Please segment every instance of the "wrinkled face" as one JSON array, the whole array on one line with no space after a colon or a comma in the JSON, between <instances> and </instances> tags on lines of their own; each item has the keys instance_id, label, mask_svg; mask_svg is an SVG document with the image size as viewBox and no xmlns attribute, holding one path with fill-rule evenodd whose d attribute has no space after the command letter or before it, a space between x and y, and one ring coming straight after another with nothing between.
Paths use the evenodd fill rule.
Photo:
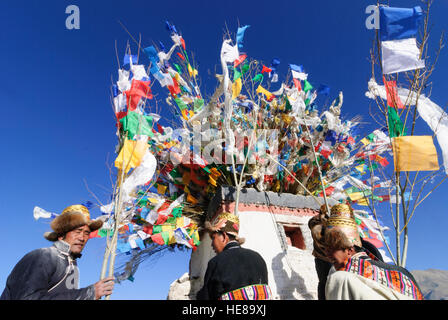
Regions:
<instances>
[{"instance_id":1,"label":"wrinkled face","mask_svg":"<svg viewBox=\"0 0 448 320\"><path fill-rule=\"evenodd\" d=\"M212 242L212 247L216 254L217 254L221 253L228 242L229 240L225 233L218 233L214 232L216 233L211 233L210 235Z\"/></svg>"},{"instance_id":2,"label":"wrinkled face","mask_svg":"<svg viewBox=\"0 0 448 320\"><path fill-rule=\"evenodd\" d=\"M65 236L58 239L62 240L61 239L70 244L70 251L73 253L77 254L81 253L89 238L91 230L90 229L87 225L78 228L71 231L67 232Z\"/></svg>"}]
</instances>

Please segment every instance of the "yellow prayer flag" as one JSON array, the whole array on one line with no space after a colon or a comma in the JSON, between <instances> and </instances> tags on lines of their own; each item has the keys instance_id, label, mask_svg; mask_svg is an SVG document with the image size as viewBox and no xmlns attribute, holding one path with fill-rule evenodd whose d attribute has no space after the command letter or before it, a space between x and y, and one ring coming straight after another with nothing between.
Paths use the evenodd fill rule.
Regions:
<instances>
[{"instance_id":1,"label":"yellow prayer flag","mask_svg":"<svg viewBox=\"0 0 448 320\"><path fill-rule=\"evenodd\" d=\"M192 68L190 64L188 64L187 67L190 77L196 77L198 73L198 71L197 70Z\"/></svg>"},{"instance_id":2,"label":"yellow prayer flag","mask_svg":"<svg viewBox=\"0 0 448 320\"><path fill-rule=\"evenodd\" d=\"M167 186L159 184L158 184L157 188L157 192L162 195L166 193L165 192L167 188Z\"/></svg>"},{"instance_id":3,"label":"yellow prayer flag","mask_svg":"<svg viewBox=\"0 0 448 320\"><path fill-rule=\"evenodd\" d=\"M166 232L172 232L173 228L172 225L168 224L164 224L163 226L162 224L162 232L168 231Z\"/></svg>"},{"instance_id":4,"label":"yellow prayer flag","mask_svg":"<svg viewBox=\"0 0 448 320\"><path fill-rule=\"evenodd\" d=\"M180 217L176 219L176 229L179 228L185 227L184 226L184 217Z\"/></svg>"},{"instance_id":5,"label":"yellow prayer flag","mask_svg":"<svg viewBox=\"0 0 448 320\"><path fill-rule=\"evenodd\" d=\"M174 231L171 230L169 233L169 239L168 244L170 244L168 245L173 244L177 242L175 237L174 236Z\"/></svg>"},{"instance_id":6,"label":"yellow prayer flag","mask_svg":"<svg viewBox=\"0 0 448 320\"><path fill-rule=\"evenodd\" d=\"M395 171L430 171L439 169L436 147L434 145L432 136L401 136L392 138L392 143L394 158L394 166Z\"/></svg>"},{"instance_id":7,"label":"yellow prayer flag","mask_svg":"<svg viewBox=\"0 0 448 320\"><path fill-rule=\"evenodd\" d=\"M257 93L261 93L265 95L267 99L267 100L271 100L274 96L274 95L265 89L264 89L260 84L256 90Z\"/></svg>"},{"instance_id":8,"label":"yellow prayer flag","mask_svg":"<svg viewBox=\"0 0 448 320\"><path fill-rule=\"evenodd\" d=\"M364 138L360 141L365 145L367 145L371 143L370 140L366 139L368 138Z\"/></svg>"},{"instance_id":9,"label":"yellow prayer flag","mask_svg":"<svg viewBox=\"0 0 448 320\"><path fill-rule=\"evenodd\" d=\"M363 198L364 198L364 194L361 192L355 192L348 194L348 195L351 201L357 201Z\"/></svg>"},{"instance_id":10,"label":"yellow prayer flag","mask_svg":"<svg viewBox=\"0 0 448 320\"><path fill-rule=\"evenodd\" d=\"M358 205L363 206L368 206L369 204L369 199L367 198L362 198L364 199L359 199L357 202Z\"/></svg>"},{"instance_id":11,"label":"yellow prayer flag","mask_svg":"<svg viewBox=\"0 0 448 320\"><path fill-rule=\"evenodd\" d=\"M139 166L146 151L148 147L147 142L139 140L135 141L126 139L124 144L118 156L115 161L115 166L119 169L123 169L126 165L125 171L126 173L131 169Z\"/></svg>"},{"instance_id":12,"label":"yellow prayer flag","mask_svg":"<svg viewBox=\"0 0 448 320\"><path fill-rule=\"evenodd\" d=\"M364 164L362 164L355 167L355 169L356 169L362 174L364 174L365 173L364 168Z\"/></svg>"},{"instance_id":13,"label":"yellow prayer flag","mask_svg":"<svg viewBox=\"0 0 448 320\"><path fill-rule=\"evenodd\" d=\"M234 99L239 96L240 93L242 89L242 82L241 78L239 78L233 83L232 88L232 99Z\"/></svg>"}]
</instances>

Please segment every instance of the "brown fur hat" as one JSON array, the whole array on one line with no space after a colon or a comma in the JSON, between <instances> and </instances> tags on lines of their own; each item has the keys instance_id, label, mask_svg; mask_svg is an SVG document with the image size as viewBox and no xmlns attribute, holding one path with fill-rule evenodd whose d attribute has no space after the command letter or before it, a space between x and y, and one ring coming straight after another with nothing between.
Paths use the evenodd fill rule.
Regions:
<instances>
[{"instance_id":1,"label":"brown fur hat","mask_svg":"<svg viewBox=\"0 0 448 320\"><path fill-rule=\"evenodd\" d=\"M94 220L90 220L90 215L89 211L85 206L81 205L72 205L63 210L63 212L52 221L50 225L54 232L46 232L43 237L48 240L53 242L58 240L58 238L64 235L68 232L85 225L89 226L90 231L94 231L98 229L103 225L103 221L98 219Z\"/></svg>"},{"instance_id":2,"label":"brown fur hat","mask_svg":"<svg viewBox=\"0 0 448 320\"><path fill-rule=\"evenodd\" d=\"M208 221L205 222L205 228L209 233L218 232L224 232L235 237L235 239L240 245L244 243L245 239L239 236L240 222L238 216L235 215L228 212L223 212L216 217L212 222Z\"/></svg>"}]
</instances>

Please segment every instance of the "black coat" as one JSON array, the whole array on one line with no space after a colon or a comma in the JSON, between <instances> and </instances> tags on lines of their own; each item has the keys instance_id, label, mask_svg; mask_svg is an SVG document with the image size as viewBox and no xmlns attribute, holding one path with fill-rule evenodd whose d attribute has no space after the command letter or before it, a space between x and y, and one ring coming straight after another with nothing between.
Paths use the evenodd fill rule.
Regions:
<instances>
[{"instance_id":1,"label":"black coat","mask_svg":"<svg viewBox=\"0 0 448 320\"><path fill-rule=\"evenodd\" d=\"M268 284L268 276L267 267L265 262L261 255L254 251L249 249L243 248L236 242L230 242L225 247L223 251L209 261L204 279L204 284L202 288L197 294L197 300L218 300L224 294L229 292L246 286L258 284Z\"/></svg>"},{"instance_id":2,"label":"black coat","mask_svg":"<svg viewBox=\"0 0 448 320\"><path fill-rule=\"evenodd\" d=\"M69 253L70 245L62 241L56 241L52 247L37 249L25 255L16 265L7 279L5 288L0 298L0 300L93 300L95 296L94 286L78 289L79 274L76 262L76 258Z\"/></svg>"}]
</instances>

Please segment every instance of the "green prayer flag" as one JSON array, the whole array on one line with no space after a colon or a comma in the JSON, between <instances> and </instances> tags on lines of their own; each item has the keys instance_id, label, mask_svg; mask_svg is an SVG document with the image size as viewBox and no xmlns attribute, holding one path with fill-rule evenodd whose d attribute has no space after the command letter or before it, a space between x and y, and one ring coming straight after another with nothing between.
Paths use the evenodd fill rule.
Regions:
<instances>
[{"instance_id":1,"label":"green prayer flag","mask_svg":"<svg viewBox=\"0 0 448 320\"><path fill-rule=\"evenodd\" d=\"M292 110L292 107L289 101L290 100L286 98L285 111L289 111Z\"/></svg>"},{"instance_id":2,"label":"green prayer flag","mask_svg":"<svg viewBox=\"0 0 448 320\"><path fill-rule=\"evenodd\" d=\"M199 98L194 100L194 112L197 112L201 110L204 104L204 100Z\"/></svg>"},{"instance_id":3,"label":"green prayer flag","mask_svg":"<svg viewBox=\"0 0 448 320\"><path fill-rule=\"evenodd\" d=\"M249 70L249 64L247 63L243 65L241 69L243 75L244 74Z\"/></svg>"},{"instance_id":4,"label":"green prayer flag","mask_svg":"<svg viewBox=\"0 0 448 320\"><path fill-rule=\"evenodd\" d=\"M303 90L306 92L314 88L313 87L307 80L304 80L304 86Z\"/></svg>"},{"instance_id":5,"label":"green prayer flag","mask_svg":"<svg viewBox=\"0 0 448 320\"><path fill-rule=\"evenodd\" d=\"M181 67L177 64L174 63L174 65L176 69L179 74L182 74Z\"/></svg>"},{"instance_id":6,"label":"green prayer flag","mask_svg":"<svg viewBox=\"0 0 448 320\"><path fill-rule=\"evenodd\" d=\"M127 136L129 139L133 139L135 135L146 135L153 138L153 131L152 133L153 123L153 117L149 116L145 116L132 111L129 111L126 116L121 119L120 122L122 125L124 131L127 132Z\"/></svg>"},{"instance_id":7,"label":"green prayer flag","mask_svg":"<svg viewBox=\"0 0 448 320\"><path fill-rule=\"evenodd\" d=\"M258 74L251 80L255 82L259 81L262 82L264 78L265 77L261 74Z\"/></svg>"},{"instance_id":8,"label":"green prayer flag","mask_svg":"<svg viewBox=\"0 0 448 320\"><path fill-rule=\"evenodd\" d=\"M375 137L376 137L374 133L372 133L368 135L367 138L368 139L372 142L374 141Z\"/></svg>"},{"instance_id":9,"label":"green prayer flag","mask_svg":"<svg viewBox=\"0 0 448 320\"><path fill-rule=\"evenodd\" d=\"M185 103L184 101L179 98L176 98L174 99L180 110L184 110L188 108L188 107Z\"/></svg>"},{"instance_id":10,"label":"green prayer flag","mask_svg":"<svg viewBox=\"0 0 448 320\"><path fill-rule=\"evenodd\" d=\"M236 68L234 68L234 72L233 81L234 81L241 77L242 75L242 73Z\"/></svg>"},{"instance_id":11,"label":"green prayer flag","mask_svg":"<svg viewBox=\"0 0 448 320\"><path fill-rule=\"evenodd\" d=\"M109 229L101 229L98 231L98 235L102 238L107 236L108 230ZM112 236L114 232L112 231L114 230L109 230L109 235Z\"/></svg>"},{"instance_id":12,"label":"green prayer flag","mask_svg":"<svg viewBox=\"0 0 448 320\"><path fill-rule=\"evenodd\" d=\"M168 244L169 242L169 232L167 231L163 231L161 234L165 244Z\"/></svg>"},{"instance_id":13,"label":"green prayer flag","mask_svg":"<svg viewBox=\"0 0 448 320\"><path fill-rule=\"evenodd\" d=\"M406 135L406 129L405 127L403 132L403 124L395 109L396 108L388 107L388 117L389 131L389 135L391 138L394 137L402 136Z\"/></svg>"},{"instance_id":14,"label":"green prayer flag","mask_svg":"<svg viewBox=\"0 0 448 320\"><path fill-rule=\"evenodd\" d=\"M159 233L162 232L162 226L160 225L153 225L153 234Z\"/></svg>"},{"instance_id":15,"label":"green prayer flag","mask_svg":"<svg viewBox=\"0 0 448 320\"><path fill-rule=\"evenodd\" d=\"M182 207L177 207L172 210L172 215L176 218L177 218L181 217L182 213Z\"/></svg>"}]
</instances>

